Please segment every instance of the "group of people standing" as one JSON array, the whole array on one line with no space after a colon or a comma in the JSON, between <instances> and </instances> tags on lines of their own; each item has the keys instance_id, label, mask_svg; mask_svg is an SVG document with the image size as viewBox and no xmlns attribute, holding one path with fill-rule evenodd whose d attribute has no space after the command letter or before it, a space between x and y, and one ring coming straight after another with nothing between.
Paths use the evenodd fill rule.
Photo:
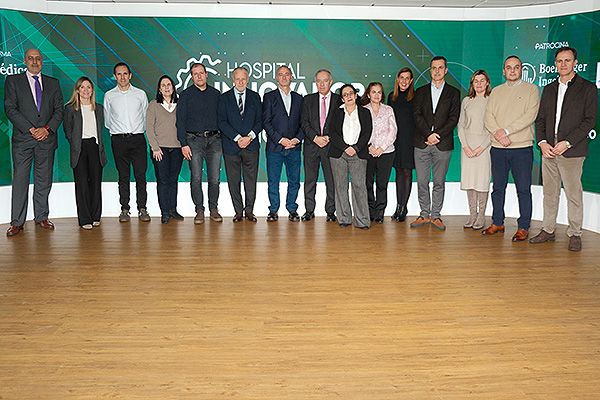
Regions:
<instances>
[{"instance_id":1,"label":"group of people standing","mask_svg":"<svg viewBox=\"0 0 600 400\"><path fill-rule=\"evenodd\" d=\"M259 94L248 88L249 74L243 67L233 70L233 88L222 94L207 83L208 75L204 65L197 63L191 66L192 85L178 94L173 79L166 75L159 78L155 98L149 104L145 92L131 85L132 71L126 63L119 63L112 69L117 86L104 94L104 105L96 104L94 83L87 77L79 78L65 109L58 80L41 74L43 60L40 52L32 48L25 53L27 72L6 78L5 111L14 126L12 151L14 167L11 226L6 234L13 237L24 228L30 169L34 165L34 209L36 225L52 230L54 226L48 219L48 196L52 181L52 170L57 130L64 118L64 130L71 147L79 225L86 230L100 225L102 168L108 162L101 138L102 122L109 131L118 177L121 211L119 222L130 221L130 173L134 172L138 218L148 223L146 180L148 142L156 176L162 223L184 219L177 211L178 179L184 159L189 160L192 199L195 205L194 224L205 223L205 211L202 184L203 169L207 175L209 218L217 223L223 220L218 209L219 187L222 157L235 213L232 222L257 221L254 211L259 157L259 133L265 129L269 203L268 223L277 221L280 204L279 184L284 164L288 181L285 205L291 221L310 221L314 216L317 179L322 169L326 188L327 221L368 230L372 222L382 223L387 203L387 188L392 168L396 170L397 205L392 220L405 221L412 184L412 169L416 169L420 214L410 227L430 225L442 230L446 228L441 218L447 170L454 145L454 130L457 126L461 147L461 188L467 192L470 214L464 228L483 229L490 180L493 175L493 224L482 233L488 235L504 231L504 198L510 170L515 180L521 214L513 241L526 240L531 217L531 173L535 122L544 161L544 224L542 232L529 241L536 243L553 240L558 198L562 180L569 200L569 249L577 251L575 240L581 236L582 211L581 168L587 152L587 133L596 123L597 101L593 85L575 73L577 50L565 47L555 53L560 78L545 88L538 116L539 98L536 86L521 80L521 61L516 55L506 58L503 69L507 81L493 90L486 70L475 71L461 107L459 90L446 83L447 61L443 56L433 57L430 66L431 82L415 90L413 72L405 67L398 72L393 90L386 97L382 83L371 81L361 99L352 84L344 84L337 94L331 92L332 74L323 68L314 75L317 92L304 97L291 90L292 71L284 65L276 71L277 89L265 94L262 103ZM305 177L304 186L305 213L299 217L297 199L300 188L301 149L303 148Z\"/></svg>"}]
</instances>

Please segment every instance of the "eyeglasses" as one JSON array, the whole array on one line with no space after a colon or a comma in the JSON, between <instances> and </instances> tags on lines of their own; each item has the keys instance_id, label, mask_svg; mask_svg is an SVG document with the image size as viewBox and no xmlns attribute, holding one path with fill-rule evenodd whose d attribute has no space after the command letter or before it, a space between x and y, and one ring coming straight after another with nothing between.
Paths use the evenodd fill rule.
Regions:
<instances>
[{"instance_id":1,"label":"eyeglasses","mask_svg":"<svg viewBox=\"0 0 600 400\"><path fill-rule=\"evenodd\" d=\"M348 93L344 93L343 92L342 97L346 98L350 98L355 96L355 93L353 92L346 92Z\"/></svg>"}]
</instances>

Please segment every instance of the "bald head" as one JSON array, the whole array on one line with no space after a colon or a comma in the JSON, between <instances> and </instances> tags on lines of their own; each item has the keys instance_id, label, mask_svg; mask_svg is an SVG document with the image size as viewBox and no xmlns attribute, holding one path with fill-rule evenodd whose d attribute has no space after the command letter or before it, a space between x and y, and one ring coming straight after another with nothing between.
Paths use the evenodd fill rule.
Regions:
<instances>
[{"instance_id":1,"label":"bald head","mask_svg":"<svg viewBox=\"0 0 600 400\"><path fill-rule=\"evenodd\" d=\"M43 59L41 54L37 49L33 49L33 48L26 51L25 54L24 62L29 72L34 75L38 75L41 71L43 64Z\"/></svg>"}]
</instances>

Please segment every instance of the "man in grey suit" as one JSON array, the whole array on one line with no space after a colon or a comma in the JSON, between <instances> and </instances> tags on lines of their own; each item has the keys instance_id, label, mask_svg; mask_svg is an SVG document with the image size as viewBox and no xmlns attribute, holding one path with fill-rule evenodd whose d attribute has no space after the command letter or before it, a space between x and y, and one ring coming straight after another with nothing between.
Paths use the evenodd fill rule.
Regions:
<instances>
[{"instance_id":1,"label":"man in grey suit","mask_svg":"<svg viewBox=\"0 0 600 400\"><path fill-rule=\"evenodd\" d=\"M27 68L27 72L6 77L5 88L5 113L14 126L12 137L13 177L11 211L11 225L7 232L7 236L14 236L23 230L27 212L28 193L31 168L33 164L34 191L33 195L35 224L46 229L54 229L53 223L48 220L49 208L48 198L52 184L54 154L57 147L57 131L63 119L63 98L58 79L41 74L43 59L41 53L36 49L30 49L25 52L24 62Z\"/></svg>"},{"instance_id":2,"label":"man in grey suit","mask_svg":"<svg viewBox=\"0 0 600 400\"><path fill-rule=\"evenodd\" d=\"M302 221L309 221L314 218L316 188L320 167L322 168L326 189L326 199L325 208L328 222L336 222L333 177L329 158L330 138L329 129L330 131L331 110L337 108L343 103L340 96L330 91L333 81L329 70L321 69L314 75L318 93L310 94L304 97L300 125L305 135L304 148L304 160L305 176L304 191L306 212L302 217Z\"/></svg>"}]
</instances>

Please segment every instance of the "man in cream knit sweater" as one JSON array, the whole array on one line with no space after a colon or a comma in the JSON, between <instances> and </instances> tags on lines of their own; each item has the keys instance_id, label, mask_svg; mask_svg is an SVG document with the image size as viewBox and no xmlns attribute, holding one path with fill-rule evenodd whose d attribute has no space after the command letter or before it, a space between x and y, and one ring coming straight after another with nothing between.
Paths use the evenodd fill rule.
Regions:
<instances>
[{"instance_id":1,"label":"man in cream knit sweater","mask_svg":"<svg viewBox=\"0 0 600 400\"><path fill-rule=\"evenodd\" d=\"M504 213L505 193L510 170L513 175L518 197L520 216L517 220L518 229L512 239L514 241L524 241L528 236L532 212L531 180L532 181L531 171L533 159L534 125L539 106L539 91L536 86L521 79L522 69L521 60L516 56L510 56L504 61L503 73L507 81L493 89L486 107L484 123L486 128L491 134L491 156L493 183L492 199L493 211L492 217L493 222L490 227L481 232L486 235L504 232Z\"/></svg>"}]
</instances>

